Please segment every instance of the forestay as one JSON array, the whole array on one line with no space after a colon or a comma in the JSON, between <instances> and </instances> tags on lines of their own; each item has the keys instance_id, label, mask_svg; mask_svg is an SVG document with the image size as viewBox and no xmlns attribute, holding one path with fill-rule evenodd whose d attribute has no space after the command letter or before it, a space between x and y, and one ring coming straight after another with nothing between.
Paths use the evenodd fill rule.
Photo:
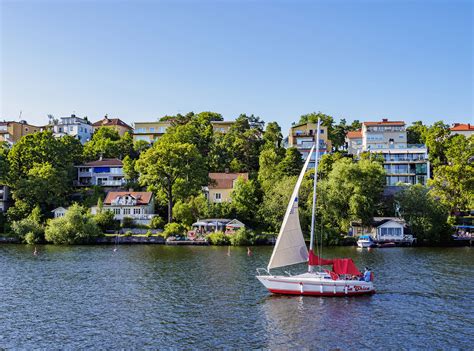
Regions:
<instances>
[{"instance_id":1,"label":"forestay","mask_svg":"<svg viewBox=\"0 0 474 351\"><path fill-rule=\"evenodd\" d=\"M276 268L309 261L308 260L308 250L306 246L300 224L298 209L298 192L304 177L305 172L307 168L314 150L314 145L310 151L296 184L290 199L280 231L271 257L267 269Z\"/></svg>"}]
</instances>

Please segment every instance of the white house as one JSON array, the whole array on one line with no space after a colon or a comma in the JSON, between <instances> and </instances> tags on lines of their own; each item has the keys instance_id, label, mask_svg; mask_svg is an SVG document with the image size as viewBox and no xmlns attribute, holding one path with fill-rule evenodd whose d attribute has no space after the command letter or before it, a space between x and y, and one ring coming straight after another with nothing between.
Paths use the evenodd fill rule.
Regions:
<instances>
[{"instance_id":1,"label":"white house","mask_svg":"<svg viewBox=\"0 0 474 351\"><path fill-rule=\"evenodd\" d=\"M59 207L51 211L54 215L54 218L64 217L67 211L67 209L63 207Z\"/></svg>"},{"instance_id":2,"label":"white house","mask_svg":"<svg viewBox=\"0 0 474 351\"><path fill-rule=\"evenodd\" d=\"M127 217L132 219L137 224L141 224L148 225L153 217L155 216L154 211L154 198L152 192L115 191L109 191L103 203L103 210L111 210L114 214L114 219L121 221ZM91 213L95 215L97 212L97 206L91 208Z\"/></svg>"},{"instance_id":3,"label":"white house","mask_svg":"<svg viewBox=\"0 0 474 351\"><path fill-rule=\"evenodd\" d=\"M405 222L402 218L394 217L374 217L370 227L363 227L360 222L352 222L350 231L353 236L357 237L361 235L370 235L376 242L397 242L412 243L414 239L410 233Z\"/></svg>"},{"instance_id":4,"label":"white house","mask_svg":"<svg viewBox=\"0 0 474 351\"><path fill-rule=\"evenodd\" d=\"M55 120L53 127L53 135L60 137L66 135L72 136L76 138L83 144L91 139L92 135L94 131L92 124L88 120L84 118L80 118L73 114L69 117L61 117L59 121Z\"/></svg>"},{"instance_id":5,"label":"white house","mask_svg":"<svg viewBox=\"0 0 474 351\"><path fill-rule=\"evenodd\" d=\"M101 159L83 164L75 167L78 169L78 178L74 185L79 186L91 186L95 185L105 187L117 187L119 188L125 185L125 176L123 172L123 164L121 160L117 159L105 159Z\"/></svg>"}]
</instances>

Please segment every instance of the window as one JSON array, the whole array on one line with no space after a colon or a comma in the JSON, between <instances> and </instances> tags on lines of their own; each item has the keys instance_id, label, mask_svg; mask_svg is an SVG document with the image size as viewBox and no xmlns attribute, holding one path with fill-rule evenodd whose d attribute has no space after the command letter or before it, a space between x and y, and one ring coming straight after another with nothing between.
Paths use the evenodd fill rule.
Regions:
<instances>
[{"instance_id":1,"label":"window","mask_svg":"<svg viewBox=\"0 0 474 351\"><path fill-rule=\"evenodd\" d=\"M221 200L221 193L215 193L215 200Z\"/></svg>"},{"instance_id":2,"label":"window","mask_svg":"<svg viewBox=\"0 0 474 351\"><path fill-rule=\"evenodd\" d=\"M389 228L380 228L380 235L383 236L401 236L402 234L401 228L387 227Z\"/></svg>"},{"instance_id":3,"label":"window","mask_svg":"<svg viewBox=\"0 0 474 351\"><path fill-rule=\"evenodd\" d=\"M130 208L126 208L123 210L123 214L126 215L130 215L131 211L131 209Z\"/></svg>"},{"instance_id":4,"label":"window","mask_svg":"<svg viewBox=\"0 0 474 351\"><path fill-rule=\"evenodd\" d=\"M113 211L115 215L120 215L121 211L120 208L115 208Z\"/></svg>"},{"instance_id":5,"label":"window","mask_svg":"<svg viewBox=\"0 0 474 351\"><path fill-rule=\"evenodd\" d=\"M139 214L140 214L140 208L136 208L133 210L133 214L136 214L134 215Z\"/></svg>"},{"instance_id":6,"label":"window","mask_svg":"<svg viewBox=\"0 0 474 351\"><path fill-rule=\"evenodd\" d=\"M151 127L149 128L151 133L154 133L155 132L155 128L153 127Z\"/></svg>"}]
</instances>

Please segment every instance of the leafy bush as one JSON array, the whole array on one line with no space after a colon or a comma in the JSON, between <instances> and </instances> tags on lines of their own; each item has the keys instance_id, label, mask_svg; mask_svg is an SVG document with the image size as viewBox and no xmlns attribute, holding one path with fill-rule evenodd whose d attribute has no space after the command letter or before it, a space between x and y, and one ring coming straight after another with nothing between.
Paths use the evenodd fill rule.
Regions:
<instances>
[{"instance_id":1,"label":"leafy bush","mask_svg":"<svg viewBox=\"0 0 474 351\"><path fill-rule=\"evenodd\" d=\"M231 245L236 246L240 246L253 245L255 240L254 235L254 234L251 230L243 228L238 229L234 234L230 235L230 241Z\"/></svg>"},{"instance_id":2,"label":"leafy bush","mask_svg":"<svg viewBox=\"0 0 474 351\"><path fill-rule=\"evenodd\" d=\"M223 232L219 231L218 232L214 232L210 234L206 237L211 245L228 245L229 243L229 236L225 235Z\"/></svg>"},{"instance_id":3,"label":"leafy bush","mask_svg":"<svg viewBox=\"0 0 474 351\"><path fill-rule=\"evenodd\" d=\"M14 221L12 224L11 229L13 233L17 238L30 244L35 243L42 241L44 233L44 229L42 225L30 217L25 218L19 221Z\"/></svg>"},{"instance_id":4,"label":"leafy bush","mask_svg":"<svg viewBox=\"0 0 474 351\"><path fill-rule=\"evenodd\" d=\"M185 229L181 224L177 223L173 222L175 223L169 223L164 226L163 236L164 238L168 238L170 236L175 236L182 235Z\"/></svg>"},{"instance_id":5,"label":"leafy bush","mask_svg":"<svg viewBox=\"0 0 474 351\"><path fill-rule=\"evenodd\" d=\"M122 236L127 237L131 237L133 233L130 231L128 231Z\"/></svg>"},{"instance_id":6,"label":"leafy bush","mask_svg":"<svg viewBox=\"0 0 474 351\"><path fill-rule=\"evenodd\" d=\"M147 237L151 237L152 235L152 234L151 230L148 230L145 235Z\"/></svg>"},{"instance_id":7,"label":"leafy bush","mask_svg":"<svg viewBox=\"0 0 474 351\"><path fill-rule=\"evenodd\" d=\"M159 216L154 216L151 220L149 227L153 229L163 229L165 225L165 221Z\"/></svg>"},{"instance_id":8,"label":"leafy bush","mask_svg":"<svg viewBox=\"0 0 474 351\"><path fill-rule=\"evenodd\" d=\"M132 228L134 227L134 223L133 218L127 216L123 218L122 223L122 228Z\"/></svg>"},{"instance_id":9,"label":"leafy bush","mask_svg":"<svg viewBox=\"0 0 474 351\"><path fill-rule=\"evenodd\" d=\"M96 214L93 218L95 222L102 231L104 232L107 230L113 230L117 228L117 222L114 218L114 216L113 212L108 210L109 211L102 211Z\"/></svg>"},{"instance_id":10,"label":"leafy bush","mask_svg":"<svg viewBox=\"0 0 474 351\"><path fill-rule=\"evenodd\" d=\"M46 240L55 244L73 244L90 242L101 234L101 230L91 216L87 213L86 209L81 206L74 204L69 208L64 217L61 217L50 220L46 228L45 235Z\"/></svg>"}]
</instances>

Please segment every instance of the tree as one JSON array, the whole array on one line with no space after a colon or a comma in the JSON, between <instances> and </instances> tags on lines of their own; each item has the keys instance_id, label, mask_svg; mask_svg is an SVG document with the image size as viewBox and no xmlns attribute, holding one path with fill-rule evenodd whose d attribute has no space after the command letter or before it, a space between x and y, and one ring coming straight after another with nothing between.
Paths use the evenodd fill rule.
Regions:
<instances>
[{"instance_id":1,"label":"tree","mask_svg":"<svg viewBox=\"0 0 474 351\"><path fill-rule=\"evenodd\" d=\"M258 180L265 193L275 183L279 176L278 166L282 158L277 152L274 148L267 147L262 150L259 157L259 163Z\"/></svg>"},{"instance_id":2,"label":"tree","mask_svg":"<svg viewBox=\"0 0 474 351\"><path fill-rule=\"evenodd\" d=\"M260 197L259 190L255 181L253 180L246 180L241 177L238 177L233 190L231 194L231 204L235 211L238 217L247 223L254 224L258 224L257 216L258 206L260 202Z\"/></svg>"},{"instance_id":3,"label":"tree","mask_svg":"<svg viewBox=\"0 0 474 351\"><path fill-rule=\"evenodd\" d=\"M436 244L448 241L450 237L451 231L450 227L447 222L448 216L448 209L444 206L431 195L428 188L418 184L408 186L402 191L395 196L400 206L400 212L419 242Z\"/></svg>"},{"instance_id":4,"label":"tree","mask_svg":"<svg viewBox=\"0 0 474 351\"><path fill-rule=\"evenodd\" d=\"M452 212L459 210L468 210L474 208L474 165L468 161L474 154L474 135L468 139L462 135L454 135L446 141L444 152L447 164L445 165L440 165L434 170L433 179L429 180L428 184L432 187L431 194L439 199L443 205L447 207Z\"/></svg>"},{"instance_id":5,"label":"tree","mask_svg":"<svg viewBox=\"0 0 474 351\"><path fill-rule=\"evenodd\" d=\"M449 125L445 124L441 121L436 122L425 131L423 135L423 139L424 139L429 152L429 158L432 165L435 168L440 165L446 164L447 162L446 157L444 152L445 148L445 143L450 136L450 132Z\"/></svg>"},{"instance_id":6,"label":"tree","mask_svg":"<svg viewBox=\"0 0 474 351\"><path fill-rule=\"evenodd\" d=\"M132 159L131 157L127 155L123 160L123 168L124 176L125 180L129 183L133 183L134 182L138 179L139 175L139 173L135 170L136 160Z\"/></svg>"},{"instance_id":7,"label":"tree","mask_svg":"<svg viewBox=\"0 0 474 351\"><path fill-rule=\"evenodd\" d=\"M330 139L331 141L333 138L334 119L332 116L319 112L318 113L315 112L307 114L301 116L299 122L299 124L304 123L317 123L317 122L320 117L322 125L327 127L329 140Z\"/></svg>"},{"instance_id":8,"label":"tree","mask_svg":"<svg viewBox=\"0 0 474 351\"><path fill-rule=\"evenodd\" d=\"M172 142L168 142L163 138L157 141L153 146L140 156L136 164L136 169L140 174L139 181L141 185L147 186L149 190L162 195L166 200L168 204L168 222L170 223L173 218L172 211L175 199L179 199L199 192L202 186L208 184L207 169L202 167L203 161L201 156L196 146L188 143Z\"/></svg>"},{"instance_id":9,"label":"tree","mask_svg":"<svg viewBox=\"0 0 474 351\"><path fill-rule=\"evenodd\" d=\"M381 164L377 162L368 160L360 160L357 164L348 158L342 158L334 162L332 169L327 178L318 183L318 211L325 222L335 224L338 230L343 233L347 233L351 220L361 220L363 225L368 226L371 222L373 217L377 210L377 206L381 198L385 182L385 172Z\"/></svg>"},{"instance_id":10,"label":"tree","mask_svg":"<svg viewBox=\"0 0 474 351\"><path fill-rule=\"evenodd\" d=\"M208 201L202 193L197 196L192 196L185 200L178 200L173 208L173 215L177 222L181 223L187 227L191 227L194 222L201 217L206 217L208 210Z\"/></svg>"},{"instance_id":11,"label":"tree","mask_svg":"<svg viewBox=\"0 0 474 351\"><path fill-rule=\"evenodd\" d=\"M20 240L30 244L38 243L44 240L44 228L41 222L41 210L37 205L30 214L29 216L18 221L13 221L12 224L11 229L14 235Z\"/></svg>"},{"instance_id":12,"label":"tree","mask_svg":"<svg viewBox=\"0 0 474 351\"><path fill-rule=\"evenodd\" d=\"M407 143L410 144L424 144L425 142L425 135L427 131L427 127L425 125L424 126L422 121L417 121L412 123L412 125L406 128L407 134Z\"/></svg>"},{"instance_id":13,"label":"tree","mask_svg":"<svg viewBox=\"0 0 474 351\"><path fill-rule=\"evenodd\" d=\"M94 239L101 235L101 230L95 222L90 214L88 214L86 209L76 203L69 207L69 208L64 217L60 217L50 220L47 225L45 232L45 237L47 241L56 244L71 244L88 243L93 242Z\"/></svg>"},{"instance_id":14,"label":"tree","mask_svg":"<svg viewBox=\"0 0 474 351\"><path fill-rule=\"evenodd\" d=\"M345 139L346 135L349 130L349 126L346 124L346 120L345 119L341 119L339 124L335 125L332 132L332 136L330 138L334 150L338 150L344 146L345 144Z\"/></svg>"},{"instance_id":15,"label":"tree","mask_svg":"<svg viewBox=\"0 0 474 351\"><path fill-rule=\"evenodd\" d=\"M286 154L279 164L277 168L280 176L284 175L288 176L297 175L299 174L302 168L304 163L301 154L296 147L291 147L286 150Z\"/></svg>"},{"instance_id":16,"label":"tree","mask_svg":"<svg viewBox=\"0 0 474 351\"><path fill-rule=\"evenodd\" d=\"M84 145L84 155L85 159L90 161L99 159L100 157L107 158L118 158L123 150L124 145L119 144L120 138L120 134L114 129L105 127L101 127L94 132L91 140Z\"/></svg>"},{"instance_id":17,"label":"tree","mask_svg":"<svg viewBox=\"0 0 474 351\"><path fill-rule=\"evenodd\" d=\"M271 122L267 124L265 131L263 135L263 140L265 144L271 147L275 148L275 150L279 150L282 148L282 144L283 136L281 132L281 129L277 122Z\"/></svg>"},{"instance_id":18,"label":"tree","mask_svg":"<svg viewBox=\"0 0 474 351\"><path fill-rule=\"evenodd\" d=\"M0 142L0 184L4 184L7 182L7 178L9 170L8 152L9 152L8 144L5 142Z\"/></svg>"}]
</instances>

